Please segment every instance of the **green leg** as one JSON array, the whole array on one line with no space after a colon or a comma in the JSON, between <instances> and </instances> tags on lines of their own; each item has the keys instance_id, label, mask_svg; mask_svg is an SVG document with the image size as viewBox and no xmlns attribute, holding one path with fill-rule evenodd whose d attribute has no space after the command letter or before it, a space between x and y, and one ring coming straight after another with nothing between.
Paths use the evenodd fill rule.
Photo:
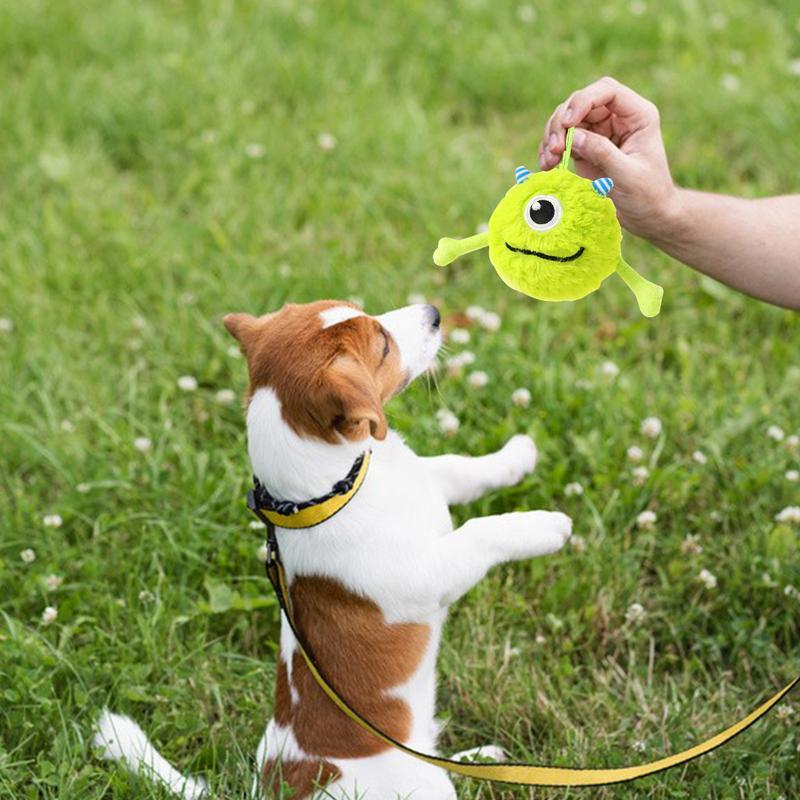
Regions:
<instances>
[{"instance_id":1,"label":"green leg","mask_svg":"<svg viewBox=\"0 0 800 800\"><path fill-rule=\"evenodd\" d=\"M473 236L462 239L443 238L439 240L437 248L433 255L434 263L438 266L444 266L450 263L460 256L488 246L488 234L484 232Z\"/></svg>"},{"instance_id":2,"label":"green leg","mask_svg":"<svg viewBox=\"0 0 800 800\"><path fill-rule=\"evenodd\" d=\"M620 258L617 268L617 272L635 295L641 313L647 317L655 317L660 311L664 288L647 280L638 274L633 268Z\"/></svg>"}]
</instances>

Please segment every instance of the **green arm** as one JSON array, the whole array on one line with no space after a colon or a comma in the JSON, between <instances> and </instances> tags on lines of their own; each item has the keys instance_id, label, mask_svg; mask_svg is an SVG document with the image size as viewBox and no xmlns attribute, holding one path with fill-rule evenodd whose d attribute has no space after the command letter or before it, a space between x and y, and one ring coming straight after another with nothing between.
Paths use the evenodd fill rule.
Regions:
<instances>
[{"instance_id":1,"label":"green arm","mask_svg":"<svg viewBox=\"0 0 800 800\"><path fill-rule=\"evenodd\" d=\"M617 272L635 295L641 313L647 317L655 317L659 312L664 291L662 287L643 278L629 265L620 257L617 268Z\"/></svg>"},{"instance_id":2,"label":"green arm","mask_svg":"<svg viewBox=\"0 0 800 800\"><path fill-rule=\"evenodd\" d=\"M439 240L438 245L433 255L433 261L438 266L444 266L452 262L460 256L488 246L488 233L484 232L462 239L443 238Z\"/></svg>"}]
</instances>

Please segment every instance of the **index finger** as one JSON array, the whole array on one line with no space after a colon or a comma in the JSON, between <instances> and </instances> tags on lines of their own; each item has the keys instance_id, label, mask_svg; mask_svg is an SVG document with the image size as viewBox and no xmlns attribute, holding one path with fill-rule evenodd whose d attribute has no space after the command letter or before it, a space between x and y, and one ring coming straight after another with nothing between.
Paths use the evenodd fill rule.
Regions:
<instances>
[{"instance_id":1,"label":"index finger","mask_svg":"<svg viewBox=\"0 0 800 800\"><path fill-rule=\"evenodd\" d=\"M545 151L549 150L552 156L550 161L564 150L564 136L567 128L580 126L586 123L593 124L604 119L610 114L625 118L635 124L637 116L644 122L650 121L657 116L657 110L653 103L638 94L628 87L611 77L604 77L570 95L568 99L556 108L546 126L542 144Z\"/></svg>"}]
</instances>

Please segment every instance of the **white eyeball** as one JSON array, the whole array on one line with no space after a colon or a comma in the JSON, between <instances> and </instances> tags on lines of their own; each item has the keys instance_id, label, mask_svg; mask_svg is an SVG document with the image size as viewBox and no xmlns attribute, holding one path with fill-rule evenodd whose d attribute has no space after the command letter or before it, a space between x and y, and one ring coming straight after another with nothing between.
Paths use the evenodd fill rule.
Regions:
<instances>
[{"instance_id":1,"label":"white eyeball","mask_svg":"<svg viewBox=\"0 0 800 800\"><path fill-rule=\"evenodd\" d=\"M526 224L535 231L544 232L554 228L560 221L562 214L562 206L557 198L547 195L538 195L529 199L525 206L523 214Z\"/></svg>"}]
</instances>

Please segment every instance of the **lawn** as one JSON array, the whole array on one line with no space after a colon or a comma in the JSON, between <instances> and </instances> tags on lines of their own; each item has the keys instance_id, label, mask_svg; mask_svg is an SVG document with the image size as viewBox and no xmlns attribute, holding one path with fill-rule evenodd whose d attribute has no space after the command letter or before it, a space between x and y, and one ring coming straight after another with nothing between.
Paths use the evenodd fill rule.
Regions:
<instances>
[{"instance_id":1,"label":"lawn","mask_svg":"<svg viewBox=\"0 0 800 800\"><path fill-rule=\"evenodd\" d=\"M147 784L95 758L90 726L104 705L134 715L173 763L207 777L221 798L246 798L255 748L271 710L278 616L257 556L261 532L252 528L243 502L249 479L241 404L246 369L219 321L227 311L267 312L289 301L353 296L378 313L418 293L439 304L451 329L476 304L499 315L497 331L469 324L469 343L449 342L447 358L471 350L475 364L419 382L388 406L392 424L421 453L490 451L516 432L531 432L540 447L540 467L523 485L454 511L454 518L540 507L564 509L575 518L575 542L555 557L498 568L452 610L439 663L444 753L495 741L519 760L575 766L616 766L650 760L692 745L741 718L800 671L800 567L800 532L774 518L800 494L790 471L800 468L800 317L758 304L697 276L638 240L625 240L627 260L667 290L661 317L645 321L616 277L579 304L541 304L506 290L481 252L439 271L430 260L439 236L469 236L483 223L520 162L535 168L537 136L554 106L572 89L609 72L658 102L676 180L688 186L755 196L796 190L800 151L800 6L795 2L703 2L506 3L210 2L30 1L0 7L0 798L162 798ZM461 798L800 798L800 694L773 714L723 749L687 766L630 785L589 790L529 790L462 782ZM461 424L447 436L436 418L444 408ZM518 387L532 392L528 408L511 403ZM641 431L648 416L662 421L653 439ZM489 376L483 389L468 380L475 369Z\"/></svg>"}]
</instances>

